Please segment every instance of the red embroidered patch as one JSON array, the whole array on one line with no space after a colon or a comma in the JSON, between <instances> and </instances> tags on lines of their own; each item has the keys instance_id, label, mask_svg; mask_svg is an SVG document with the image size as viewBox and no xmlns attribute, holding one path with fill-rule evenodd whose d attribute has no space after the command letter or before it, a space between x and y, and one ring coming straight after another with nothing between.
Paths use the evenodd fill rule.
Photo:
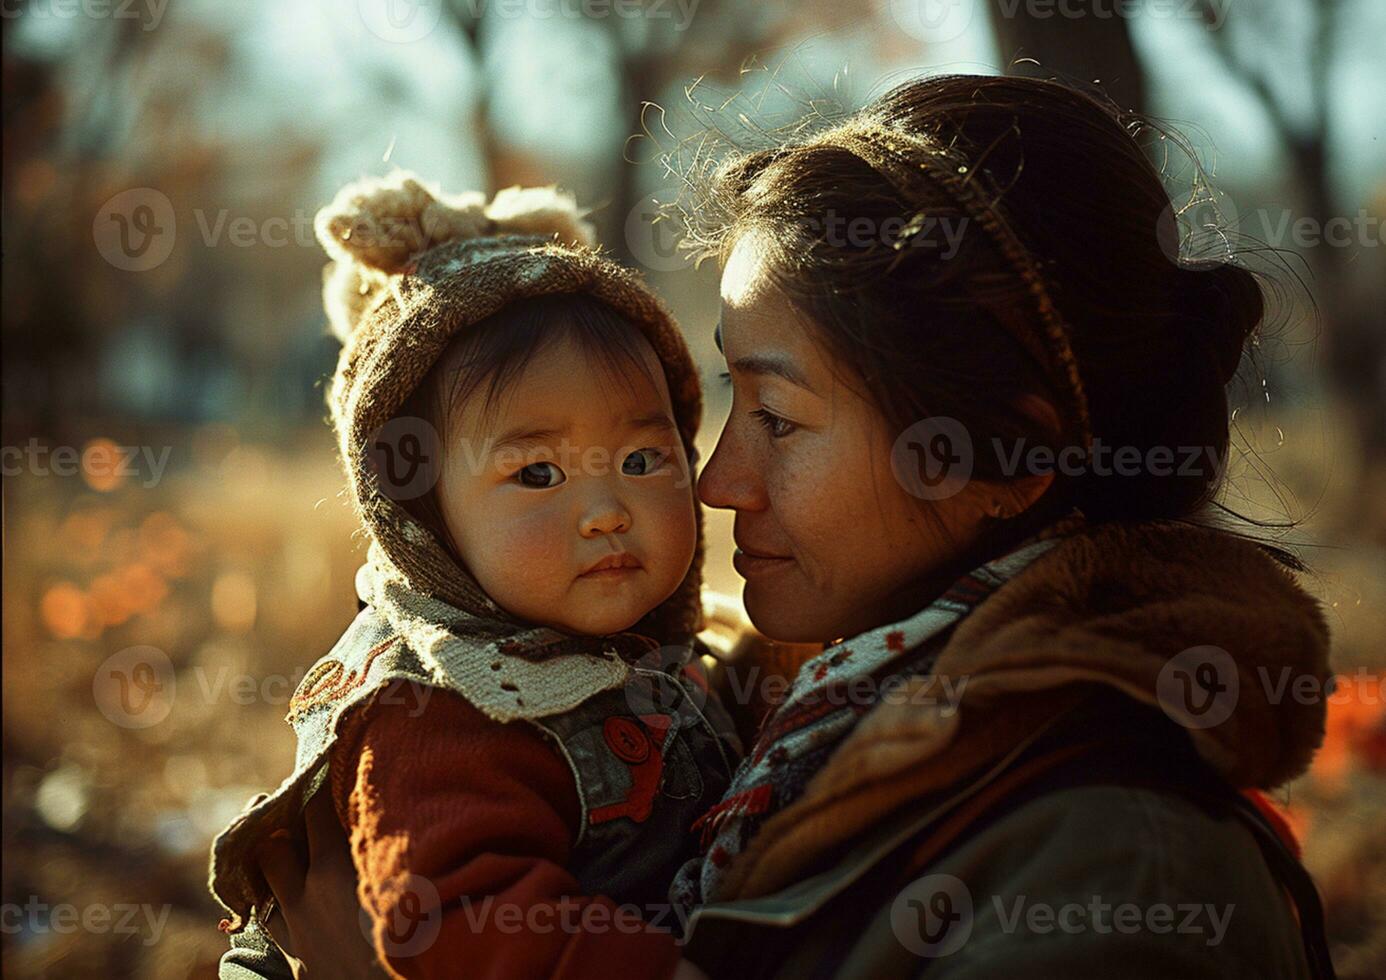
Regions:
<instances>
[{"instance_id":1,"label":"red embroidered patch","mask_svg":"<svg viewBox=\"0 0 1386 980\"><path fill-rule=\"evenodd\" d=\"M663 766L662 739L672 720L666 715L641 716L639 723L630 717L615 716L608 718L603 726L604 738L614 754L628 765L632 782L624 800L589 811L589 824L595 825L626 816L638 824L648 819L662 774ZM658 738L650 737L653 731Z\"/></svg>"},{"instance_id":2,"label":"red embroidered patch","mask_svg":"<svg viewBox=\"0 0 1386 980\"><path fill-rule=\"evenodd\" d=\"M315 666L303 680L291 699L286 720L291 722L308 709L340 699L348 693L362 686L376 658L398 641L400 637L390 637L369 650L360 673L346 672L343 663L337 660L326 661Z\"/></svg>"}]
</instances>

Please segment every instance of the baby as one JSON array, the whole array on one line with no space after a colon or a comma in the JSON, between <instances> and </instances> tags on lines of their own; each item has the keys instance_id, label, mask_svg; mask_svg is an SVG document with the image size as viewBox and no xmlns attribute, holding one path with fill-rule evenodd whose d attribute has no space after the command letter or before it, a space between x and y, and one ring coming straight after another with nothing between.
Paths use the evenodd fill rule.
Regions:
<instances>
[{"instance_id":1,"label":"baby","mask_svg":"<svg viewBox=\"0 0 1386 980\"><path fill-rule=\"evenodd\" d=\"M303 808L316 792L328 793L349 840L371 941L381 962L401 976L671 976L680 965L666 894L675 870L697 850L690 824L720 799L741 749L732 725L699 676L701 525L691 479L701 392L690 355L664 307L633 274L599 254L571 199L544 188L449 198L403 173L347 186L317 218L317 235L334 260L325 277L324 303L343 348L328 400L343 462L370 551L356 583L362 610L331 651L309 670L289 706L298 743L295 770L273 794L256 799L214 842L210 886L227 913L233 948L221 958L222 978L293 975L265 926L275 910L254 851L272 833L299 835Z\"/></svg>"}]
</instances>

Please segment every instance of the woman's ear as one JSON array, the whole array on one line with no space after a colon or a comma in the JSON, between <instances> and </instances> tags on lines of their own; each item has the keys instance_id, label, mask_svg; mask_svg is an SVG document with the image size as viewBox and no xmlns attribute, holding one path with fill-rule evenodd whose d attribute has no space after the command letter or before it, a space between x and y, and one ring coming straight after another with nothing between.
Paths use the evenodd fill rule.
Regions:
<instances>
[{"instance_id":1,"label":"woman's ear","mask_svg":"<svg viewBox=\"0 0 1386 980\"><path fill-rule=\"evenodd\" d=\"M1015 399L1013 406L1017 413L1029 419L1052 441L1056 441L1061 437L1063 430L1063 423L1056 407L1050 400L1036 393L1025 393Z\"/></svg>"},{"instance_id":2,"label":"woman's ear","mask_svg":"<svg viewBox=\"0 0 1386 980\"><path fill-rule=\"evenodd\" d=\"M987 481L981 488L979 503L988 517L1002 520L1017 517L1031 507L1048 491L1054 480L1053 467L1048 467L1038 472L1032 472L1024 464L1027 455L1022 451L1015 457L1021 464L1014 473L1008 473L998 482ZM1062 421L1053 403L1039 394L1028 393L1019 396L1013 404L1017 412L1034 422L1036 430L1044 434L1044 442L1056 443L1062 432Z\"/></svg>"}]
</instances>

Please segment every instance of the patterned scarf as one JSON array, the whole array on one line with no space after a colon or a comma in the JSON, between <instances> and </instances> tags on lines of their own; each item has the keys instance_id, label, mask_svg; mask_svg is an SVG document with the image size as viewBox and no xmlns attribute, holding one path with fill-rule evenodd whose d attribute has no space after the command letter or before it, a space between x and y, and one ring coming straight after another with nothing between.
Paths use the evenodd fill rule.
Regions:
<instances>
[{"instance_id":1,"label":"patterned scarf","mask_svg":"<svg viewBox=\"0 0 1386 980\"><path fill-rule=\"evenodd\" d=\"M982 565L958 579L941 596L913 616L832 645L802 666L782 703L768 717L750 754L742 761L723 800L696 822L692 830L701 833L702 856L686 863L675 878L669 898L687 914L698 905L716 899L724 871L770 817L799 798L809 782L863 716L911 677L927 674L954 626L992 593L1055 544L1078 521L1065 520L1001 558ZM949 700L962 696L960 690L949 693Z\"/></svg>"}]
</instances>

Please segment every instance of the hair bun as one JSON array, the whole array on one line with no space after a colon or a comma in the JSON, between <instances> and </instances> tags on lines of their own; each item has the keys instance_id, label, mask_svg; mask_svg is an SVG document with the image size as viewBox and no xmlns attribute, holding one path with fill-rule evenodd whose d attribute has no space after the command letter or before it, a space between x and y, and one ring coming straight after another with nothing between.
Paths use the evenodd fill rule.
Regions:
<instances>
[{"instance_id":1,"label":"hair bun","mask_svg":"<svg viewBox=\"0 0 1386 980\"><path fill-rule=\"evenodd\" d=\"M1265 312L1265 301L1258 279L1247 269L1228 263L1210 263L1183 267L1180 287L1184 292L1184 304L1191 325L1215 356L1223 384L1230 382L1238 369L1247 340L1262 320Z\"/></svg>"},{"instance_id":2,"label":"hair bun","mask_svg":"<svg viewBox=\"0 0 1386 980\"><path fill-rule=\"evenodd\" d=\"M344 341L375 296L387 285L389 277L405 273L420 254L447 242L509 234L552 237L569 244L591 246L596 240L594 228L580 211L573 196L554 187L512 187L499 191L488 205L485 195L477 190L449 196L409 171L397 170L386 176L367 178L345 185L315 217L316 237L334 261L325 271L324 302L334 333Z\"/></svg>"}]
</instances>

